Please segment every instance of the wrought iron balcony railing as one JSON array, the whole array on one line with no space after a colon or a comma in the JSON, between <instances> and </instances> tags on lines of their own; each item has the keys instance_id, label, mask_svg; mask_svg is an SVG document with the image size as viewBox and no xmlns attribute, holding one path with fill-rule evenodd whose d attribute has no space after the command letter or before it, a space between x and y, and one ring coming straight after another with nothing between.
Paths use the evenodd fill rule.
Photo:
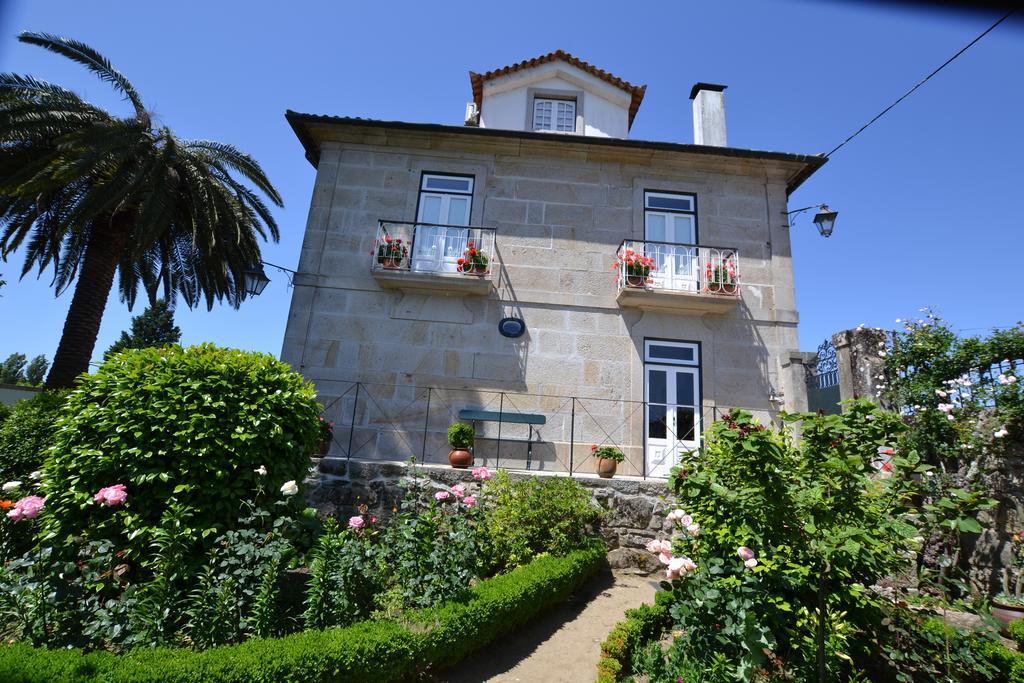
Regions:
<instances>
[{"instance_id":1,"label":"wrought iron balcony railing","mask_svg":"<svg viewBox=\"0 0 1024 683\"><path fill-rule=\"evenodd\" d=\"M716 247L641 240L623 240L616 253L616 282L619 290L630 289L730 296L738 297L740 286L740 263L738 251L734 248Z\"/></svg>"},{"instance_id":2,"label":"wrought iron balcony railing","mask_svg":"<svg viewBox=\"0 0 1024 683\"><path fill-rule=\"evenodd\" d=\"M491 273L494 256L494 229L490 228L393 221L378 221L377 234L371 254L371 270L377 272L383 271L484 277Z\"/></svg>"}]
</instances>

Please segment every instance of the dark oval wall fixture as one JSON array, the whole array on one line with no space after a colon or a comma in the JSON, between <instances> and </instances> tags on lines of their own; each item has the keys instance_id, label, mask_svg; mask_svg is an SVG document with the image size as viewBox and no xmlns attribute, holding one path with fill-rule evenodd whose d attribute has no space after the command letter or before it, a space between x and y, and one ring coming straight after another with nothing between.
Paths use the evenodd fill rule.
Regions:
<instances>
[{"instance_id":1,"label":"dark oval wall fixture","mask_svg":"<svg viewBox=\"0 0 1024 683\"><path fill-rule=\"evenodd\" d=\"M525 322L521 319L513 317L505 317L498 324L499 333L508 338L517 338L523 335L525 331Z\"/></svg>"}]
</instances>

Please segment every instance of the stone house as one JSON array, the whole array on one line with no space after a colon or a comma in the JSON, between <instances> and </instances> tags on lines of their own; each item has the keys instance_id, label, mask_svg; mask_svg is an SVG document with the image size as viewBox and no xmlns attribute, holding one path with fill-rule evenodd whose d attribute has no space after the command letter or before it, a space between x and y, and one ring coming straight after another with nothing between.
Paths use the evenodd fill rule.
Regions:
<instances>
[{"instance_id":1,"label":"stone house","mask_svg":"<svg viewBox=\"0 0 1024 683\"><path fill-rule=\"evenodd\" d=\"M692 90L695 145L628 138L647 86L635 86L562 50L486 73L469 73L473 99L460 126L375 120L287 112L287 117L317 173L281 357L314 381L336 429L330 457L444 462L446 426L458 418L475 420L477 463L544 471L592 472L591 444L616 445L628 456L619 474L663 478L682 450L697 448L702 427L731 406L752 409L768 420L781 408L803 409L806 401L787 215L787 196L826 161L824 157L733 148L726 144L724 86L699 83Z\"/></svg>"}]
</instances>

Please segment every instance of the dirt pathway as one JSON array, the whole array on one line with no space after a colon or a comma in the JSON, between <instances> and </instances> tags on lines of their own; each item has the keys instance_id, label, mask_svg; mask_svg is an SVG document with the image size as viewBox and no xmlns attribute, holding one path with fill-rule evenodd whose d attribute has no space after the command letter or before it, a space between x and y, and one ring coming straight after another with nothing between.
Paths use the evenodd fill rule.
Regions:
<instances>
[{"instance_id":1,"label":"dirt pathway","mask_svg":"<svg viewBox=\"0 0 1024 683\"><path fill-rule=\"evenodd\" d=\"M623 619L625 610L653 600L657 587L657 580L631 574L606 572L593 579L565 603L503 640L485 647L449 671L438 674L437 680L452 683L474 683L485 681L500 683L591 683L595 679L600 645L616 622Z\"/></svg>"}]
</instances>

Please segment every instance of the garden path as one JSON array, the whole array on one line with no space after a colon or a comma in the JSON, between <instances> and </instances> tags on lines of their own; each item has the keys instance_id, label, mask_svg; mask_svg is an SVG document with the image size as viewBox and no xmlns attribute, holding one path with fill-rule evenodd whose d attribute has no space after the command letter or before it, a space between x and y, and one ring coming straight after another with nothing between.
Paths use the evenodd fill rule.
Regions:
<instances>
[{"instance_id":1,"label":"garden path","mask_svg":"<svg viewBox=\"0 0 1024 683\"><path fill-rule=\"evenodd\" d=\"M601 644L615 624L623 619L625 610L654 600L658 579L624 572L604 572L593 579L566 602L509 637L468 658L451 670L438 674L438 680L454 683L474 683L485 681L496 683L590 683L595 679Z\"/></svg>"}]
</instances>

